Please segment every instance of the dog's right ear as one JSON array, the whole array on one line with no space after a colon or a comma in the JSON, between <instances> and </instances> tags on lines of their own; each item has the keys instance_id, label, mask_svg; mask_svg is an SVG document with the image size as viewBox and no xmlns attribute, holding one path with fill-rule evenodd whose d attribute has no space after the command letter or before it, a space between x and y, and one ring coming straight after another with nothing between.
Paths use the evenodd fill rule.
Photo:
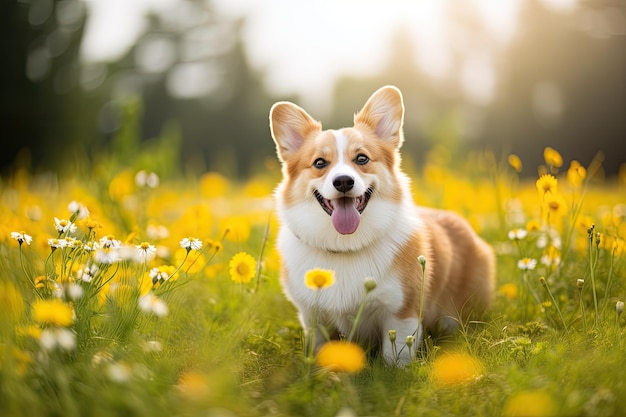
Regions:
<instances>
[{"instance_id":1,"label":"dog's right ear","mask_svg":"<svg viewBox=\"0 0 626 417\"><path fill-rule=\"evenodd\" d=\"M355 126L360 124L369 127L382 141L392 144L398 149L404 141L402 128L404 116L404 106L401 92L398 88L389 85L379 89L370 97L361 111L354 116Z\"/></svg>"},{"instance_id":2,"label":"dog's right ear","mask_svg":"<svg viewBox=\"0 0 626 417\"><path fill-rule=\"evenodd\" d=\"M278 156L282 162L288 160L301 147L305 140L321 131L321 123L313 119L308 113L298 106L290 102L277 102L272 107L270 111L270 128L272 136L275 142Z\"/></svg>"}]
</instances>

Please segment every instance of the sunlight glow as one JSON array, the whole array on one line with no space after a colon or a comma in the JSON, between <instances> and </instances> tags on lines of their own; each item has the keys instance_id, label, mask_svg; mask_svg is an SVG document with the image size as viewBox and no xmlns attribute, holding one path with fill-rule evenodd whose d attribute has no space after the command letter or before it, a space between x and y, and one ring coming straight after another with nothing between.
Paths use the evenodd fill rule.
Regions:
<instances>
[{"instance_id":1,"label":"sunlight glow","mask_svg":"<svg viewBox=\"0 0 626 417\"><path fill-rule=\"evenodd\" d=\"M294 2L290 0L268 0L261 3L256 0L215 0L211 5L211 12L220 18L233 19L243 18L242 35L246 53L251 66L263 74L265 86L276 95L298 95L303 105L320 112L327 108L337 79L341 77L368 77L379 73L387 62L400 35L411 41L412 51L408 51L407 62L416 64L427 76L442 80L458 79L470 100L482 104L492 99L496 83L493 55L513 38L517 29L517 16L521 1L475 0L465 3L459 3L449 0L415 2L408 0L383 1L377 0L361 0ZM90 16L82 48L82 56L88 62L98 62L117 59L127 51L147 28L146 12L159 13L176 28L176 21L199 18L199 11L193 12L181 0L88 0L87 4ZM453 24L454 18L476 16L486 29L488 38L480 37ZM164 63L151 54L140 55L144 70L160 72L168 68L171 60ZM153 44L159 54L172 55L163 44ZM215 46L203 46L196 41L193 50L203 53ZM551 0L555 5L574 4L575 0ZM180 77L174 76L171 85L180 85ZM187 47L182 53L186 56L190 55ZM233 44L219 41L219 45Z\"/></svg>"}]
</instances>

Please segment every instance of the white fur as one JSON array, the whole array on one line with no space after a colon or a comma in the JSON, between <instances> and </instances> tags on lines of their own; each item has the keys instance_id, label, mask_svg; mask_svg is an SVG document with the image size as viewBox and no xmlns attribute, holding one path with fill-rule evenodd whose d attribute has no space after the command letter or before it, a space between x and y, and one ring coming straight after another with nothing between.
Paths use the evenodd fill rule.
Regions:
<instances>
[{"instance_id":1,"label":"white fur","mask_svg":"<svg viewBox=\"0 0 626 417\"><path fill-rule=\"evenodd\" d=\"M409 193L405 194L403 202L395 204L379 198L374 194L362 215L361 224L354 234L347 236L336 233L328 217L315 199L290 206L285 205L281 196L286 183L282 182L276 191L278 215L283 221L277 241L277 246L289 276L284 282L285 293L298 309L301 321L306 329L315 327L313 309L318 308L316 319L319 323L337 330L347 336L365 294L364 282L366 278L373 278L377 283L376 289L369 293L358 333L365 341L380 340L383 344L383 354L389 362L395 360L388 337L380 337L393 328L398 334L397 345L400 361L406 363L409 359L408 350L404 346L405 336L414 335L418 345L422 332L417 319L399 320L394 316L403 304L403 290L400 278L390 272L394 255L423 224L417 213ZM316 268L329 269L335 272L336 280L333 286L315 292L305 285L304 276L307 271ZM337 133L338 151L344 146L345 136ZM339 162L334 173L345 173L346 167ZM352 174L360 188L363 181L353 169ZM398 174L404 187L408 188L408 180L404 175ZM316 337L318 344L324 341L319 333ZM332 169L325 181L334 177ZM364 184L360 194L366 189Z\"/></svg>"},{"instance_id":2,"label":"white fur","mask_svg":"<svg viewBox=\"0 0 626 417\"><path fill-rule=\"evenodd\" d=\"M354 189L350 192L355 195L361 195L365 192L367 187L362 179L348 161L346 161L345 154L348 144L348 138L340 131L333 130L332 132L335 137L337 147L336 148L336 154L339 156L337 162L325 177L322 188L319 190L324 197L331 199L337 197L340 193L333 187L333 180L339 176L343 175L347 175L355 179Z\"/></svg>"},{"instance_id":3,"label":"white fur","mask_svg":"<svg viewBox=\"0 0 626 417\"><path fill-rule=\"evenodd\" d=\"M418 323L415 319L406 322L395 319L395 315L403 303L403 289L399 278L390 272L394 251L406 243L414 229L419 227L419 219L410 215L406 207L391 207L397 215L411 219L414 227L407 227L406 223L392 222L386 232L376 231L383 234L377 240L371 235L366 238L367 244L362 243L354 245L354 250L344 245L336 245L336 249L348 250L334 253L306 243L298 237L287 227L281 228L278 238L278 247L290 276L285 283L285 293L299 310L301 320L305 328L314 328L317 323L312 322L314 309L318 309L317 322L329 327L336 327L338 331L347 336L352 328L352 322L365 295L364 280L372 277L377 283L376 289L368 294L359 332L365 340L378 339L380 334L395 328L398 335L398 349L402 349L404 337L414 335L418 328ZM315 292L305 285L303 277L307 271L316 268L330 269L335 272L336 280L333 286ZM290 216L299 217L298 212L302 213L302 219L310 218L302 223L314 228L324 228L323 224L310 221L311 207L293 207L288 211ZM383 338L383 353L388 360L393 360L391 346L387 339ZM318 343L324 341L319 333L316 338ZM388 210L383 204L379 204L380 209ZM366 211L375 211L369 205ZM405 361L409 358L401 353Z\"/></svg>"}]
</instances>

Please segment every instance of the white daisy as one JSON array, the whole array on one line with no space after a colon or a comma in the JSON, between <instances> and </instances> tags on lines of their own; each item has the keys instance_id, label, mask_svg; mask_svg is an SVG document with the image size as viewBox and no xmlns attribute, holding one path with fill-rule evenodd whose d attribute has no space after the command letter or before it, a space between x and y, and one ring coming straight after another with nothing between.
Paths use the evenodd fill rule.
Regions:
<instances>
[{"instance_id":1,"label":"white daisy","mask_svg":"<svg viewBox=\"0 0 626 417\"><path fill-rule=\"evenodd\" d=\"M528 233L526 229L519 228L515 228L508 232L508 236L510 240L520 240L524 239L527 235Z\"/></svg>"},{"instance_id":2,"label":"white daisy","mask_svg":"<svg viewBox=\"0 0 626 417\"><path fill-rule=\"evenodd\" d=\"M168 308L166 304L160 299L151 293L147 294L139 298L139 308L143 311L147 313L152 313L159 317L165 316L168 312Z\"/></svg>"},{"instance_id":3,"label":"white daisy","mask_svg":"<svg viewBox=\"0 0 626 417\"><path fill-rule=\"evenodd\" d=\"M91 282L98 272L98 266L95 264L90 264L92 265L87 264L83 269L79 269L77 272L77 278L87 283Z\"/></svg>"},{"instance_id":4,"label":"white daisy","mask_svg":"<svg viewBox=\"0 0 626 417\"><path fill-rule=\"evenodd\" d=\"M11 238L17 240L20 245L25 242L28 245L30 245L32 241L32 237L21 230L20 232L11 232Z\"/></svg>"},{"instance_id":5,"label":"white daisy","mask_svg":"<svg viewBox=\"0 0 626 417\"><path fill-rule=\"evenodd\" d=\"M95 253L94 259L99 263L106 264L112 264L120 261L121 259L119 252L116 248L110 248L105 247L98 249Z\"/></svg>"},{"instance_id":6,"label":"white daisy","mask_svg":"<svg viewBox=\"0 0 626 417\"><path fill-rule=\"evenodd\" d=\"M147 261L155 257L156 251L156 247L148 242L143 242L140 244L135 246L137 253L137 260L140 262Z\"/></svg>"},{"instance_id":7,"label":"white daisy","mask_svg":"<svg viewBox=\"0 0 626 417\"><path fill-rule=\"evenodd\" d=\"M188 237L181 240L180 243L181 248L187 249L188 251L194 249L192 250L197 250L197 251L201 249L203 244L202 241L196 238L190 237Z\"/></svg>"},{"instance_id":8,"label":"white daisy","mask_svg":"<svg viewBox=\"0 0 626 417\"><path fill-rule=\"evenodd\" d=\"M537 260L532 258L527 258L527 257L519 260L517 265L519 269L524 270L532 270L536 267L537 263Z\"/></svg>"},{"instance_id":9,"label":"white daisy","mask_svg":"<svg viewBox=\"0 0 626 417\"><path fill-rule=\"evenodd\" d=\"M121 247L121 241L116 239L111 235L107 235L100 239L99 243L102 248L112 248L116 249Z\"/></svg>"},{"instance_id":10,"label":"white daisy","mask_svg":"<svg viewBox=\"0 0 626 417\"><path fill-rule=\"evenodd\" d=\"M76 335L73 331L66 328L48 328L43 330L39 339L40 346L45 350L51 351L57 348L57 347L63 350L68 351L74 350L76 346Z\"/></svg>"},{"instance_id":11,"label":"white daisy","mask_svg":"<svg viewBox=\"0 0 626 417\"><path fill-rule=\"evenodd\" d=\"M73 223L68 220L55 217L54 219L55 223L55 227L58 232L61 233L66 233L70 234L75 232L76 231L76 227Z\"/></svg>"},{"instance_id":12,"label":"white daisy","mask_svg":"<svg viewBox=\"0 0 626 417\"><path fill-rule=\"evenodd\" d=\"M64 241L64 247L71 248L79 248L82 246L82 242L79 240L73 237L66 237L60 240Z\"/></svg>"},{"instance_id":13,"label":"white daisy","mask_svg":"<svg viewBox=\"0 0 626 417\"><path fill-rule=\"evenodd\" d=\"M72 214L76 213L76 218L79 219L83 219L88 217L90 213L87 207L81 203L79 202L73 201L68 205L68 209Z\"/></svg>"},{"instance_id":14,"label":"white daisy","mask_svg":"<svg viewBox=\"0 0 626 417\"><path fill-rule=\"evenodd\" d=\"M88 252L92 252L96 251L99 247L99 246L98 242L94 241L88 241L90 242L86 242L83 246L83 249Z\"/></svg>"},{"instance_id":15,"label":"white daisy","mask_svg":"<svg viewBox=\"0 0 626 417\"><path fill-rule=\"evenodd\" d=\"M67 243L65 239L50 238L49 240L48 238L48 244L51 248L55 249L58 248L62 248L66 247L66 243Z\"/></svg>"},{"instance_id":16,"label":"white daisy","mask_svg":"<svg viewBox=\"0 0 626 417\"><path fill-rule=\"evenodd\" d=\"M157 174L153 172L148 173L143 170L136 173L135 180L136 185L140 187L145 187L156 188L160 185L160 180Z\"/></svg>"}]
</instances>

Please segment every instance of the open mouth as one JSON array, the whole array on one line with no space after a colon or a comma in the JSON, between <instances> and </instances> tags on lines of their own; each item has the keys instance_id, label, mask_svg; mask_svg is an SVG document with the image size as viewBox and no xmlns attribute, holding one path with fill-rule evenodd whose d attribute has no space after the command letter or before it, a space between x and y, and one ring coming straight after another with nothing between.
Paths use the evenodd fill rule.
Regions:
<instances>
[{"instance_id":1,"label":"open mouth","mask_svg":"<svg viewBox=\"0 0 626 417\"><path fill-rule=\"evenodd\" d=\"M370 186L363 195L356 197L341 197L337 199L331 200L325 198L315 189L314 194L320 205L331 218L333 225L338 232L342 234L350 234L355 232L360 222L360 216L366 207L373 192L373 190Z\"/></svg>"},{"instance_id":2,"label":"open mouth","mask_svg":"<svg viewBox=\"0 0 626 417\"><path fill-rule=\"evenodd\" d=\"M373 188L369 187L364 194L355 198L353 197L342 197L334 201L343 200L342 204L348 204L353 203L357 211L361 214L364 210L373 192ZM332 200L325 199L317 190L314 190L314 194L319 203L326 213L331 216L335 208Z\"/></svg>"}]
</instances>

